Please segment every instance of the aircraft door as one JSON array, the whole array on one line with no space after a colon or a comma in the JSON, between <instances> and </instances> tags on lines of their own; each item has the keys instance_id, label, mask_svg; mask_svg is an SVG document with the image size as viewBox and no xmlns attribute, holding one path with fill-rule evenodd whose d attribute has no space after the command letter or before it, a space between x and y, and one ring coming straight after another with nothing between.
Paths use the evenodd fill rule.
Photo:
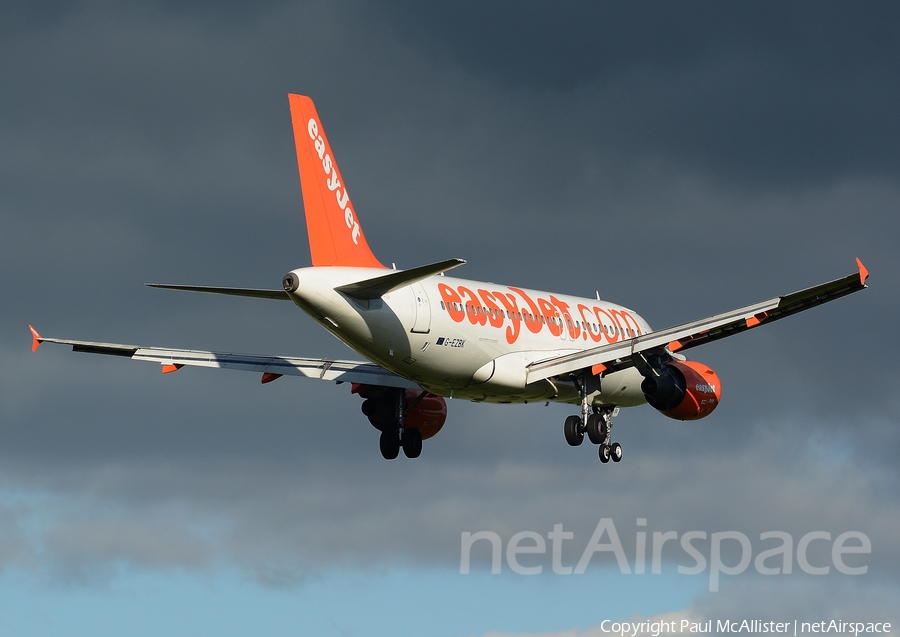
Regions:
<instances>
[{"instance_id":1,"label":"aircraft door","mask_svg":"<svg viewBox=\"0 0 900 637\"><path fill-rule=\"evenodd\" d=\"M416 318L411 332L416 333L430 333L431 314L430 303L424 287L421 283L416 282L410 285L415 301Z\"/></svg>"}]
</instances>

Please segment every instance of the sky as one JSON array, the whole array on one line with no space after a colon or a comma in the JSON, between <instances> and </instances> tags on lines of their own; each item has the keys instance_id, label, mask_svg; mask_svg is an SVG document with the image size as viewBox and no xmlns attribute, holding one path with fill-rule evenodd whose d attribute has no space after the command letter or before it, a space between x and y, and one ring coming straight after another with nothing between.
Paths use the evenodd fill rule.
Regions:
<instances>
[{"instance_id":1,"label":"sky","mask_svg":"<svg viewBox=\"0 0 900 637\"><path fill-rule=\"evenodd\" d=\"M216 635L605 636L603 621L747 620L900 622L900 421L893 318L900 310L900 118L900 7L896 3L386 2L45 1L3 4L0 21L0 635ZM637 311L655 328L668 327L851 274L859 256L871 273L869 290L689 353L719 373L724 400L712 416L690 424L670 420L646 406L621 411L615 422L624 461L601 466L592 447L568 448L562 436L566 405L490 406L450 400L448 422L417 460L384 461L357 398L342 386L289 377L264 386L254 374L188 368L162 377L157 366L46 345L32 355L27 324L52 337L261 354L359 358L291 304L156 290L145 282L277 288L285 272L310 263L287 99L289 91L313 97L370 244L379 259L403 269L457 256L468 261L457 276L615 301ZM762 574L755 559L778 543L760 536L774 531L790 537L792 573ZM501 539L500 574L493 574L490 540L472 544L469 574L461 573L465 532ZM559 565L573 568L588 554L583 574L555 572L550 535L558 524L572 537L560 543ZM706 568L684 575L695 562L680 542L691 531ZM855 533L845 547L870 545L870 553L840 554L837 538ZM545 542L546 553L507 555L526 532L519 549ZM629 573L608 549L614 527ZM636 572L640 537L646 538L646 572ZM662 546L652 569L653 536L676 535ZM517 574L514 561L541 573ZM840 573L839 561L866 573ZM722 549L714 579L713 546Z\"/></svg>"}]
</instances>

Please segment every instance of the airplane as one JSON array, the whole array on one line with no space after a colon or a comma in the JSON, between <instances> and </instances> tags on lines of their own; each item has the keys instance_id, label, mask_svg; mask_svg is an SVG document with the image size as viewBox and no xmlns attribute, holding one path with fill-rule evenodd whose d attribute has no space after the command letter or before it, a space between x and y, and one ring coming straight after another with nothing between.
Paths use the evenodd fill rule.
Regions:
<instances>
[{"instance_id":1,"label":"airplane","mask_svg":"<svg viewBox=\"0 0 900 637\"><path fill-rule=\"evenodd\" d=\"M384 459L420 457L423 441L437 434L448 418L445 398L494 403L560 402L579 407L579 412L564 419L563 432L568 445L580 446L586 433L603 463L622 460L622 445L612 440L613 419L621 408L647 404L669 418L685 421L708 417L719 404L722 390L719 376L707 366L684 357L689 349L749 330L866 288L868 271L857 257L857 272L821 285L655 332L637 312L599 298L593 299L445 276L447 272L467 263L458 257L405 270L385 267L371 251L311 97L289 94L289 101L312 263L284 274L281 290L162 284L146 284L156 288L290 301L366 360L360 361L253 355L165 348L42 337L30 324L33 352L44 342L71 345L74 351L118 356L159 363L164 375L188 366L255 371L266 384L287 374L347 384L363 399L361 411L379 432L379 448Z\"/></svg>"}]
</instances>

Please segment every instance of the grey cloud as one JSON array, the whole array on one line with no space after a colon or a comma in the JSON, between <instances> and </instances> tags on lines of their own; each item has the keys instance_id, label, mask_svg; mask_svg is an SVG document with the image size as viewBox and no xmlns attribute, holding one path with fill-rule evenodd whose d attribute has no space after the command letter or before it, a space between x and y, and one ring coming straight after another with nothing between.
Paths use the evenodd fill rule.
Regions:
<instances>
[{"instance_id":1,"label":"grey cloud","mask_svg":"<svg viewBox=\"0 0 900 637\"><path fill-rule=\"evenodd\" d=\"M550 432L531 414L513 426L499 427L509 446L489 461L444 447L429 448L428 463L385 463L373 453L375 432L342 450L328 447L327 440L309 441L309 451L297 446L283 456L250 446L239 456L214 448L216 459L204 461L184 447L175 453L152 449L119 465L92 459L58 468L39 482L41 488L81 503L84 493L105 504L105 513L87 501L79 505L80 515L40 530L62 564L107 564L113 557L160 568L175 564L200 569L212 558L237 563L251 573L294 572L303 577L334 565L364 566L413 560L426 565L458 566L461 532L493 531L507 541L516 531L530 530L545 535L559 522L576 537L564 545L564 564L576 563L601 517L613 518L630 563L634 564L636 518L648 518L647 532L738 531L750 537L756 553L771 546L760 542L760 533L774 530L791 533L795 544L805 533L859 531L871 538L872 553L860 559L870 569L862 581L895 580L900 557L892 531L900 524L900 511L894 498L897 477L888 471L861 470L848 457L834 456L823 439L804 443L796 433L775 444L765 441L743 445L739 452L718 454L703 446L672 453L677 445L642 445L637 427L623 428L620 437L631 451L627 463L598 476L595 455L553 448L557 432ZM677 544L667 544L662 556L666 573L691 562ZM479 427L462 420L447 442L451 446L457 437L477 437ZM825 564L831 557L824 544L813 546L809 560ZM473 568L489 568L488 555L473 556ZM728 580L738 582L753 578L752 572ZM610 564L598 556L591 569ZM794 579L809 580L795 565ZM26 474L20 466L4 479ZM283 441L278 432L266 432L268 437ZM461 411L463 416L476 414L474 408ZM848 579L835 573L829 579Z\"/></svg>"},{"instance_id":2,"label":"grey cloud","mask_svg":"<svg viewBox=\"0 0 900 637\"><path fill-rule=\"evenodd\" d=\"M891 80L898 41L892 27L897 21L897 8L889 3L872 3L862 11L838 4L823 8L801 3L760 3L739 7L710 3L663 7L652 3L629 3L540 5L456 3L449 5L421 5L403 2L387 12L397 34L430 56L438 67L457 65L473 75L536 93L554 91L561 101L585 86L603 87L609 98L596 103L619 153L654 152L700 165L705 170L733 178L760 177L764 183L785 178L817 181L847 170L896 172L897 151L888 140L898 135L890 105L897 102L896 83Z\"/></svg>"},{"instance_id":3,"label":"grey cloud","mask_svg":"<svg viewBox=\"0 0 900 637\"><path fill-rule=\"evenodd\" d=\"M120 569L137 567L154 569L199 568L208 565L210 554L208 547L188 530L166 521L142 519L132 511L127 519L85 509L81 513L82 519L63 521L44 538L42 549L54 579L70 583L95 583L108 581L120 573Z\"/></svg>"}]
</instances>

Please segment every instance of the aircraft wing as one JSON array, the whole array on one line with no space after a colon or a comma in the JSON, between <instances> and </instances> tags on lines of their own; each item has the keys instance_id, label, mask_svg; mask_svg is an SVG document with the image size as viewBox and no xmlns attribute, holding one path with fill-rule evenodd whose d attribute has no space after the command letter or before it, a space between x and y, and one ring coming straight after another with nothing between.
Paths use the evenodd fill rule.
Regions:
<instances>
[{"instance_id":1,"label":"aircraft wing","mask_svg":"<svg viewBox=\"0 0 900 637\"><path fill-rule=\"evenodd\" d=\"M757 327L866 288L867 270L857 258L858 272L833 281L724 313L663 330L653 332L630 339L542 361L537 361L528 366L527 383L588 369L594 374L616 371L641 364L641 357L655 352L660 353L666 349L670 352L685 350Z\"/></svg>"},{"instance_id":2,"label":"aircraft wing","mask_svg":"<svg viewBox=\"0 0 900 637\"><path fill-rule=\"evenodd\" d=\"M163 373L173 372L185 366L193 366L250 371L262 374L262 382L266 383L285 375L297 376L339 382L347 382L403 388L420 389L419 385L395 374L371 362L251 355L180 349L170 349L110 343L93 342L43 337L39 335L33 327L29 326L33 336L32 352L43 342L73 346L73 351L126 357L135 360L161 363Z\"/></svg>"}]
</instances>

